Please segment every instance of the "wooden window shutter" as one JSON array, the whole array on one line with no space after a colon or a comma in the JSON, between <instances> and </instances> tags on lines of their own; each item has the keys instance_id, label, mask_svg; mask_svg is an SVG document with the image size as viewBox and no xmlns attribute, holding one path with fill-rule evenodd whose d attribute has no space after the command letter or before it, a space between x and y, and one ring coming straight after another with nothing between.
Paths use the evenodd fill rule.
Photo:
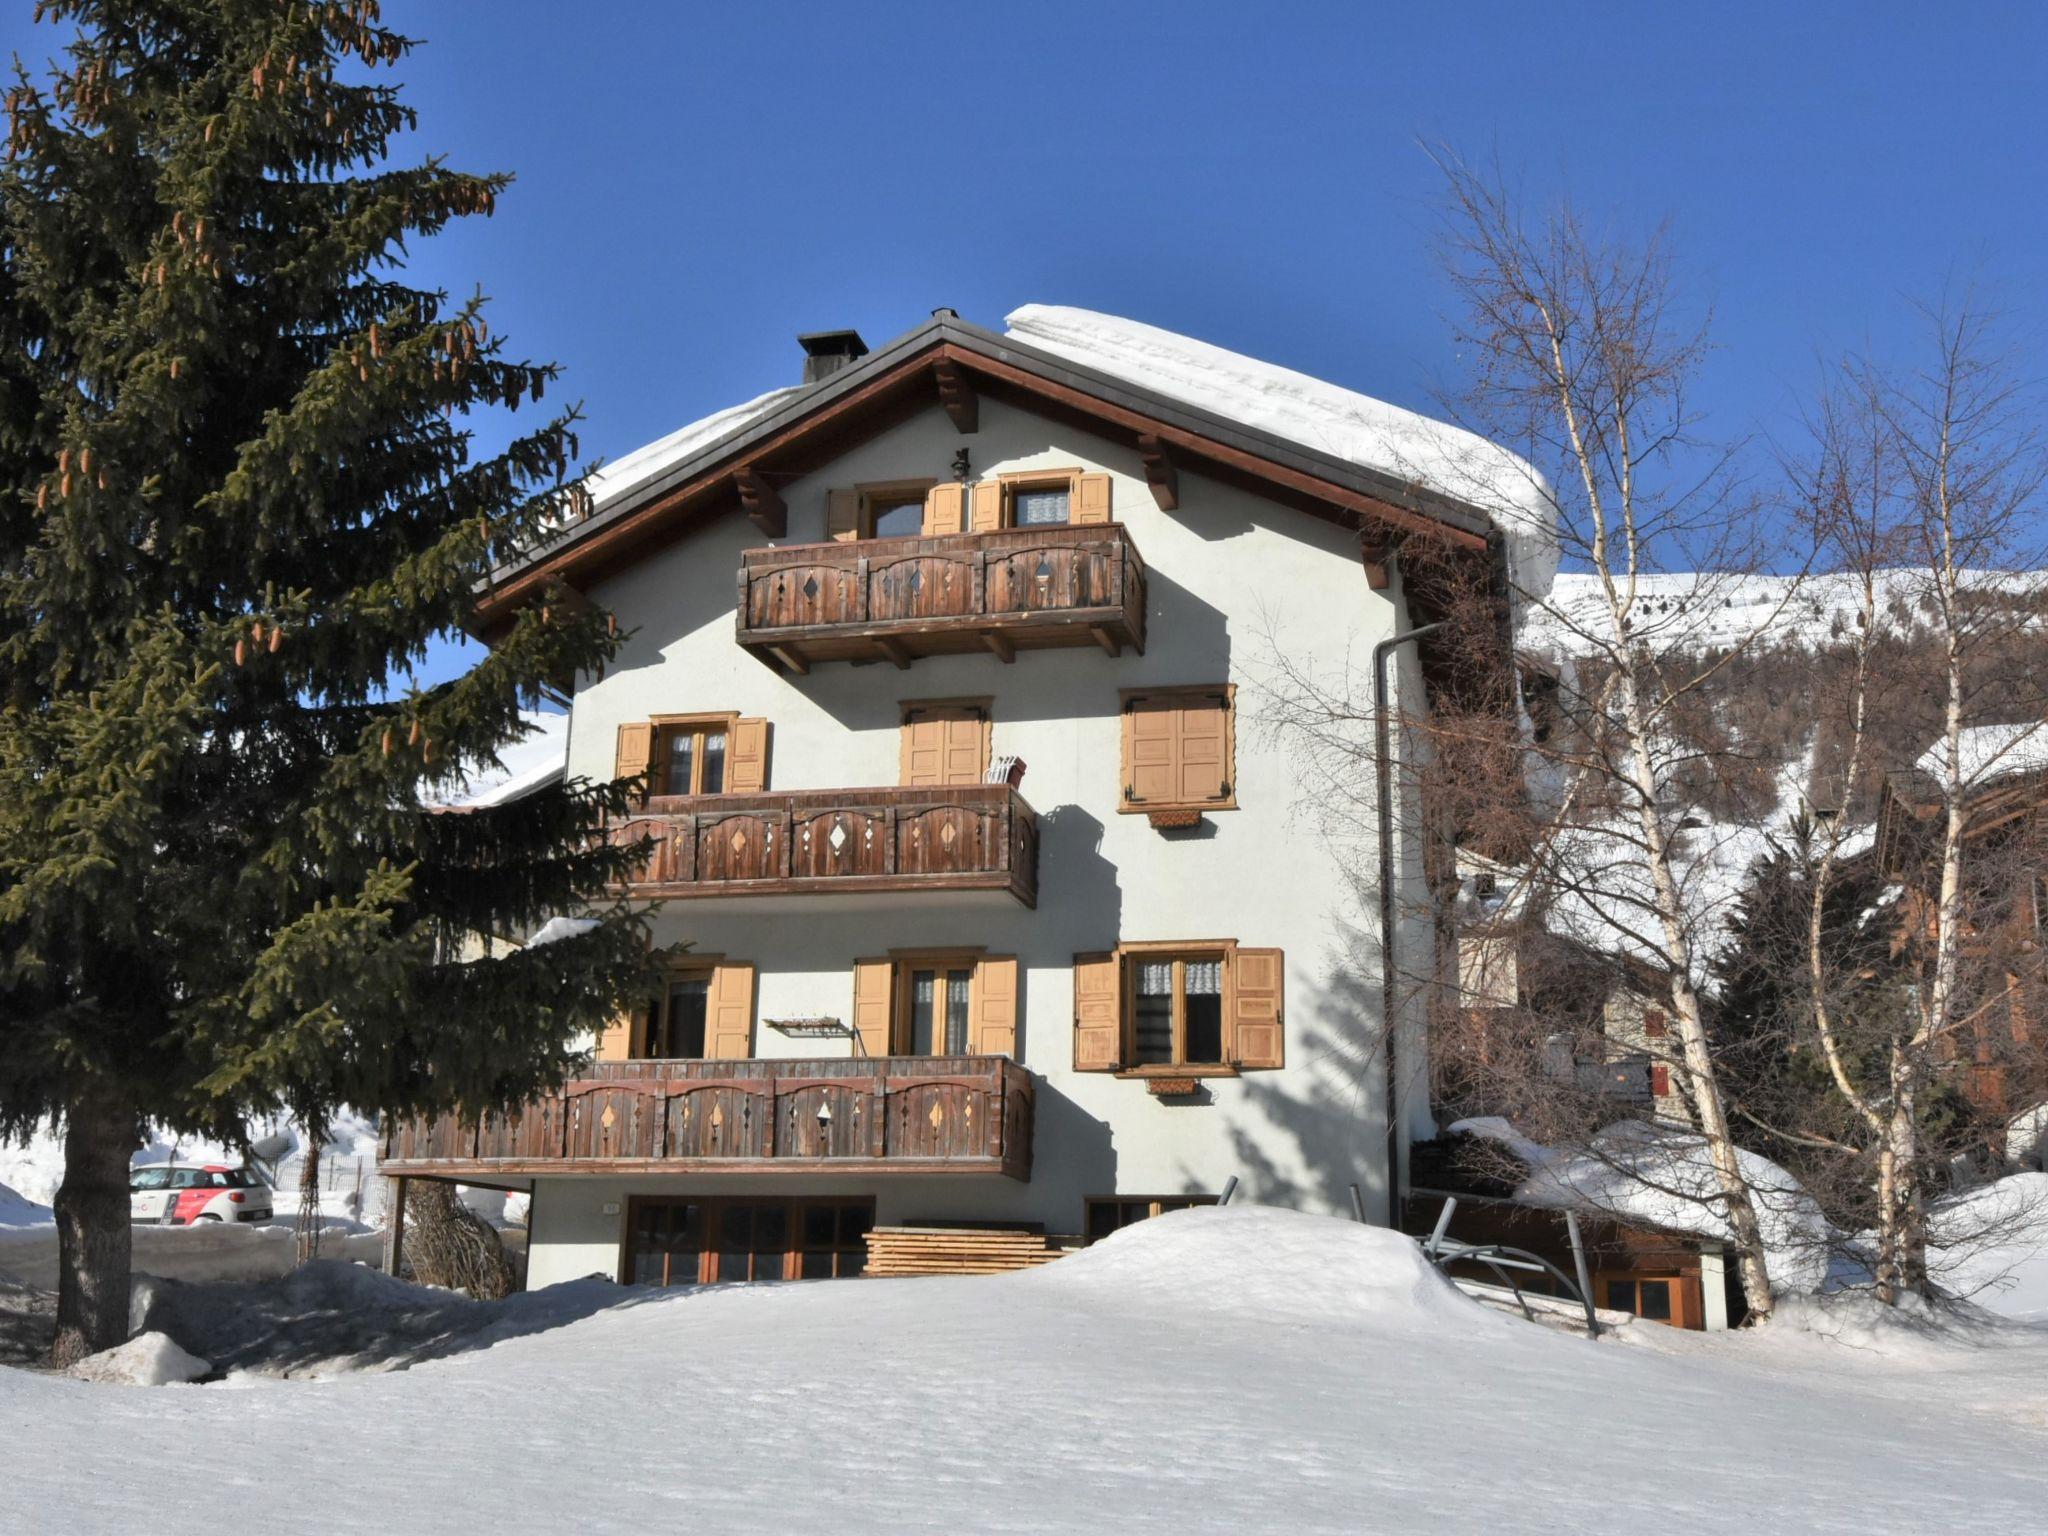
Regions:
<instances>
[{"instance_id":1,"label":"wooden window shutter","mask_svg":"<svg viewBox=\"0 0 2048 1536\"><path fill-rule=\"evenodd\" d=\"M1232 966L1232 1025L1229 1051L1231 1063L1243 1069L1277 1069L1284 1065L1284 1029L1283 1012L1284 956L1280 949L1239 948L1235 951Z\"/></svg>"},{"instance_id":2,"label":"wooden window shutter","mask_svg":"<svg viewBox=\"0 0 2048 1536\"><path fill-rule=\"evenodd\" d=\"M1018 960L1012 956L985 956L976 964L970 1042L972 1054L1016 1057L1019 1002L1018 983Z\"/></svg>"},{"instance_id":3,"label":"wooden window shutter","mask_svg":"<svg viewBox=\"0 0 2048 1536\"><path fill-rule=\"evenodd\" d=\"M1106 473L1084 473L1077 477L1074 493L1071 521L1076 524L1103 524L1113 520L1112 501L1112 477Z\"/></svg>"},{"instance_id":4,"label":"wooden window shutter","mask_svg":"<svg viewBox=\"0 0 2048 1536\"><path fill-rule=\"evenodd\" d=\"M1176 804L1176 790L1181 780L1179 710L1171 698L1139 698L1128 701L1124 717L1124 777L1126 798L1136 804Z\"/></svg>"},{"instance_id":5,"label":"wooden window shutter","mask_svg":"<svg viewBox=\"0 0 2048 1536\"><path fill-rule=\"evenodd\" d=\"M865 959L854 962L853 1026L863 1055L870 1057L883 1057L891 1054L893 1013L892 1004L893 963L886 959Z\"/></svg>"},{"instance_id":6,"label":"wooden window shutter","mask_svg":"<svg viewBox=\"0 0 2048 1536\"><path fill-rule=\"evenodd\" d=\"M1198 804L1231 799L1230 783L1231 765L1229 699L1222 693L1210 698L1186 698L1177 712L1178 738L1176 799L1183 804Z\"/></svg>"},{"instance_id":7,"label":"wooden window shutter","mask_svg":"<svg viewBox=\"0 0 2048 1536\"><path fill-rule=\"evenodd\" d=\"M765 719L742 718L734 721L729 734L727 761L727 788L729 793L761 793L767 789L769 723Z\"/></svg>"},{"instance_id":8,"label":"wooden window shutter","mask_svg":"<svg viewBox=\"0 0 2048 1536\"><path fill-rule=\"evenodd\" d=\"M926 494L923 533L927 535L963 532L966 488L958 483L943 483L932 487Z\"/></svg>"},{"instance_id":9,"label":"wooden window shutter","mask_svg":"<svg viewBox=\"0 0 2048 1536\"><path fill-rule=\"evenodd\" d=\"M1121 1064L1123 1034L1121 968L1117 952L1075 954L1073 961L1074 1008L1073 1066L1076 1071L1115 1071Z\"/></svg>"},{"instance_id":10,"label":"wooden window shutter","mask_svg":"<svg viewBox=\"0 0 2048 1536\"><path fill-rule=\"evenodd\" d=\"M860 496L858 492L850 489L833 489L827 491L827 538L834 541L857 541L861 535Z\"/></svg>"},{"instance_id":11,"label":"wooden window shutter","mask_svg":"<svg viewBox=\"0 0 2048 1536\"><path fill-rule=\"evenodd\" d=\"M618 728L614 778L629 778L642 776L646 773L652 756L654 729L650 721L622 723Z\"/></svg>"},{"instance_id":12,"label":"wooden window shutter","mask_svg":"<svg viewBox=\"0 0 2048 1536\"><path fill-rule=\"evenodd\" d=\"M751 1056L756 971L754 965L721 963L713 970L709 992L706 1054L709 1059L724 1060L745 1059Z\"/></svg>"},{"instance_id":13,"label":"wooden window shutter","mask_svg":"<svg viewBox=\"0 0 2048 1536\"><path fill-rule=\"evenodd\" d=\"M595 1059L602 1061L624 1061L632 1058L645 1040L649 1017L648 1009L642 1008L620 1010L599 1033L595 1049Z\"/></svg>"},{"instance_id":14,"label":"wooden window shutter","mask_svg":"<svg viewBox=\"0 0 2048 1536\"><path fill-rule=\"evenodd\" d=\"M985 778L988 765L989 732L986 711L974 706L911 707L904 716L901 741L901 782L907 786L932 786L978 784Z\"/></svg>"},{"instance_id":15,"label":"wooden window shutter","mask_svg":"<svg viewBox=\"0 0 2048 1536\"><path fill-rule=\"evenodd\" d=\"M972 531L978 533L997 531L1002 527L1002 511L1003 499L1001 483L994 481L982 481L973 486L972 505Z\"/></svg>"}]
</instances>

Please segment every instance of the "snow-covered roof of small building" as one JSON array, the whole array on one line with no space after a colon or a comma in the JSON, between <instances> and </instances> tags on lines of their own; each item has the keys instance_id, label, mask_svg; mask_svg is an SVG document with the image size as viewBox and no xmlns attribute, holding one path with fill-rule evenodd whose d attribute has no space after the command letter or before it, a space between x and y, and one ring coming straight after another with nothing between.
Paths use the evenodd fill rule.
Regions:
<instances>
[{"instance_id":1,"label":"snow-covered roof of small building","mask_svg":"<svg viewBox=\"0 0 2048 1536\"><path fill-rule=\"evenodd\" d=\"M462 778L436 796L431 803L443 809L474 809L505 804L559 780L566 771L569 719L566 713L537 710L522 711L527 734L501 751L497 764L469 764Z\"/></svg>"},{"instance_id":2,"label":"snow-covered roof of small building","mask_svg":"<svg viewBox=\"0 0 2048 1536\"><path fill-rule=\"evenodd\" d=\"M1957 744L1962 783L1967 788L2048 768L2048 721L2027 721L1969 727L1960 732ZM1947 746L1944 738L1938 740L1917 760L1916 769L1941 783L1947 773Z\"/></svg>"}]
</instances>

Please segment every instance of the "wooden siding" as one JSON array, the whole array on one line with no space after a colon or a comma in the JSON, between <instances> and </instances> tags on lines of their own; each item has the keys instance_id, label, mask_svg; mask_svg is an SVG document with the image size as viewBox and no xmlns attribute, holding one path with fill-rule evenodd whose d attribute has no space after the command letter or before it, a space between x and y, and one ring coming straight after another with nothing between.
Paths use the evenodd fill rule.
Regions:
<instances>
[{"instance_id":1,"label":"wooden siding","mask_svg":"<svg viewBox=\"0 0 2048 1536\"><path fill-rule=\"evenodd\" d=\"M1036 904L1038 832L1036 815L1014 788L1004 785L968 784L777 792L749 795L650 797L642 812L614 823L609 834L616 843L644 843L644 856L626 888L629 896L666 899L700 897L915 890L1004 890L1028 908Z\"/></svg>"},{"instance_id":2,"label":"wooden siding","mask_svg":"<svg viewBox=\"0 0 2048 1536\"><path fill-rule=\"evenodd\" d=\"M586 1076L513 1112L388 1123L384 1131L379 1171L394 1175L485 1178L572 1174L959 1172L1030 1178L1034 1079L1005 1057L897 1057L814 1060L647 1060L594 1063Z\"/></svg>"},{"instance_id":3,"label":"wooden siding","mask_svg":"<svg viewBox=\"0 0 2048 1536\"><path fill-rule=\"evenodd\" d=\"M737 643L771 665L802 670L819 661L888 659L902 666L921 656L991 650L1006 659L1020 649L1099 645L1115 654L1126 645L1142 652L1145 642L1146 573L1142 559L1121 524L1021 528L762 548L745 552L738 581Z\"/></svg>"}]
</instances>

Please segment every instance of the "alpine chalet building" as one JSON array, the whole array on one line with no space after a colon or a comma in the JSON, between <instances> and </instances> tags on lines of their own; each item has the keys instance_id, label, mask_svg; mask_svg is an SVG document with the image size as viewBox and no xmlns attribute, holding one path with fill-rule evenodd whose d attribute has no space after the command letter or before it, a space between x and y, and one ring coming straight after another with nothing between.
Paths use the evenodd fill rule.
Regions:
<instances>
[{"instance_id":1,"label":"alpine chalet building","mask_svg":"<svg viewBox=\"0 0 2048 1536\"><path fill-rule=\"evenodd\" d=\"M1383 673L1388 717L1428 710L1446 638L1428 588L1450 571L1500 592L1498 654L1507 657L1507 566L1543 560L1536 474L1482 440L1337 387L1148 326L1078 310L1030 305L993 334L947 311L873 352L851 331L806 336L803 382L694 424L606 469L592 511L526 562L498 572L482 606L483 631L552 590L609 609L628 638L615 666L573 685L564 765L570 778L645 777L641 811L612 832L646 850L630 897L650 902L663 983L601 1038L568 1090L510 1115L390 1127L383 1171L531 1191L529 1285L603 1272L633 1284L823 1277L868 1272L871 1230L922 1229L874 1252L904 1266L1002 1267L1176 1206L1236 1197L1386 1221L1410 1137L1430 1134L1419 1005L1387 984L1379 932L1390 911L1403 972L1427 973L1436 943L1409 805L1366 753L1352 804L1383 800L1391 841L1346 839L1325 827L1328 789L1262 706L1289 667L1357 695Z\"/></svg>"}]
</instances>

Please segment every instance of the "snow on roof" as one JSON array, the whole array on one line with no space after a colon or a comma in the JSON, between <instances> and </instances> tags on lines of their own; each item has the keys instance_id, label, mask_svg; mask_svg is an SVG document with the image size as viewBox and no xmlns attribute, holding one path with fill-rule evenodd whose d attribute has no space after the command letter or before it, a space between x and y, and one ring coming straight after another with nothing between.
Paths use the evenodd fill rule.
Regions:
<instances>
[{"instance_id":1,"label":"snow on roof","mask_svg":"<svg viewBox=\"0 0 2048 1536\"><path fill-rule=\"evenodd\" d=\"M566 769L569 715L533 709L521 712L527 728L524 738L500 750L498 763L466 765L465 775L435 797L430 803L446 809L474 809L508 803L561 777Z\"/></svg>"},{"instance_id":2,"label":"snow on roof","mask_svg":"<svg viewBox=\"0 0 2048 1536\"><path fill-rule=\"evenodd\" d=\"M1140 322L1073 307L1029 304L1004 317L1010 337L1187 404L1472 505L1491 516L1507 540L1511 574L1521 592L1547 593L1558 562L1554 498L1540 473L1523 459L1476 434L1305 374Z\"/></svg>"},{"instance_id":3,"label":"snow on roof","mask_svg":"<svg viewBox=\"0 0 2048 1536\"><path fill-rule=\"evenodd\" d=\"M686 460L722 438L737 433L804 390L804 385L776 389L739 405L724 408L692 422L608 464L590 478L587 488L595 504L600 507L626 498L667 469Z\"/></svg>"},{"instance_id":4,"label":"snow on roof","mask_svg":"<svg viewBox=\"0 0 2048 1536\"><path fill-rule=\"evenodd\" d=\"M2048 768L2048 722L2028 721L1985 725L1961 730L1957 746L1962 782L1966 787ZM1946 739L1941 737L1918 760L1915 767L1937 780L1945 780L1947 770Z\"/></svg>"},{"instance_id":5,"label":"snow on roof","mask_svg":"<svg viewBox=\"0 0 2048 1536\"><path fill-rule=\"evenodd\" d=\"M1720 1204L1718 1179L1701 1136L1635 1121L1621 1121L1596 1133L1584 1149L1556 1148L1532 1142L1499 1117L1479 1117L1456 1122L1448 1129L1500 1142L1532 1170L1513 1196L1520 1204L1603 1216L1725 1242L1734 1236ZM1738 1148L1737 1157L1757 1211L1773 1291L1809 1292L1820 1289L1827 1277L1829 1250L1833 1234L1819 1206L1790 1173L1766 1157Z\"/></svg>"}]
</instances>

